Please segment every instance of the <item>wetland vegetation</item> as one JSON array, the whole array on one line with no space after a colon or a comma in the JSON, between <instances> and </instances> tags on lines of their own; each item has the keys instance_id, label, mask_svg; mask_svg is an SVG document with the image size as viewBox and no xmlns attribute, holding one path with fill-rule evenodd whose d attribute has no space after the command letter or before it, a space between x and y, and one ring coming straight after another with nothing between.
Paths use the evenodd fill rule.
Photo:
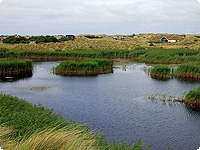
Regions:
<instances>
[{"instance_id":1,"label":"wetland vegetation","mask_svg":"<svg viewBox=\"0 0 200 150\"><path fill-rule=\"evenodd\" d=\"M173 76L183 78L189 78L200 79L200 62L199 40L194 38L192 42L185 39L179 42L183 45L173 45L177 49L172 49L172 44L167 45L155 39L139 40L137 39L128 41L115 41L109 38L103 39L96 36L88 36L65 42L55 43L49 43L34 45L22 44L10 45L6 44L0 45L0 75L6 75L24 73L30 72L33 67L32 61L40 61L67 60L60 63L60 65L55 68L55 72L59 74L70 75L95 75L101 73L110 73L113 66L113 59L120 58L130 59L135 61L148 63L167 64L179 64L176 70L174 70L165 65L159 65L151 68L150 71L151 76L155 78L169 78ZM139 141L132 145L127 145L125 141L119 143L116 141L109 143L104 136L90 130L89 126L83 125L78 125L74 122L70 120L65 120L60 116L54 114L52 110L47 109L41 106L34 106L23 100L8 95L0 94L1 107L0 122L1 126L0 128L1 132L0 141L2 148L18 149L27 148L29 149L33 144L40 149L50 148L68 149L73 147L75 149L121 149L128 149L141 150L143 147L143 143ZM200 107L200 86L199 88L193 89L180 101L191 107ZM166 96L162 96L163 99L167 99L169 101L179 101L173 97L166 98ZM15 41L15 43L28 43L22 37L20 41ZM149 43L154 43L154 47L148 47ZM51 143L52 140L60 144L56 145ZM153 99L158 95L148 96ZM41 41L42 42L57 42L55 41ZM41 138L45 135L46 139ZM9 43L14 43L13 41Z\"/></svg>"},{"instance_id":2,"label":"wetland vegetation","mask_svg":"<svg viewBox=\"0 0 200 150\"><path fill-rule=\"evenodd\" d=\"M33 63L32 60L26 59L19 59L4 58L0 59L0 75L6 75L21 74L27 72L31 72L33 67Z\"/></svg>"},{"instance_id":3,"label":"wetland vegetation","mask_svg":"<svg viewBox=\"0 0 200 150\"><path fill-rule=\"evenodd\" d=\"M93 59L75 60L68 60L61 62L58 66L54 68L56 74L67 75L95 75L99 74L112 73L113 71L113 60L99 58L95 58Z\"/></svg>"},{"instance_id":4,"label":"wetland vegetation","mask_svg":"<svg viewBox=\"0 0 200 150\"><path fill-rule=\"evenodd\" d=\"M199 109L200 107L200 87L192 89L187 93L187 94L185 98L184 102L187 106L197 108Z\"/></svg>"},{"instance_id":5,"label":"wetland vegetation","mask_svg":"<svg viewBox=\"0 0 200 150\"><path fill-rule=\"evenodd\" d=\"M153 66L150 70L150 73L151 77L156 78L167 79L171 77L171 69L166 65L158 65L154 67Z\"/></svg>"}]
</instances>

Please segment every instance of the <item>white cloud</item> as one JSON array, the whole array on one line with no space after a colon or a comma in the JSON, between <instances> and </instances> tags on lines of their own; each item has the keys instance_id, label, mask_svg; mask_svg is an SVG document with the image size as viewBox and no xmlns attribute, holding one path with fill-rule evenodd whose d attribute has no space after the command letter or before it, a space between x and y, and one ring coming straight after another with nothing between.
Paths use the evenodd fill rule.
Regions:
<instances>
[{"instance_id":1,"label":"white cloud","mask_svg":"<svg viewBox=\"0 0 200 150\"><path fill-rule=\"evenodd\" d=\"M121 33L126 34L134 32L181 32L183 33L188 32L192 33L196 32L200 33L198 26L200 22L199 15L200 17L200 6L196 0L169 0L165 1L159 0L84 0L86 1L78 0L36 0L4 0L0 6L1 13L0 14L0 19L4 21L0 25L0 34L12 34L16 33L27 34L63 34L70 33L74 34L87 33L105 33L110 34Z\"/></svg>"}]
</instances>

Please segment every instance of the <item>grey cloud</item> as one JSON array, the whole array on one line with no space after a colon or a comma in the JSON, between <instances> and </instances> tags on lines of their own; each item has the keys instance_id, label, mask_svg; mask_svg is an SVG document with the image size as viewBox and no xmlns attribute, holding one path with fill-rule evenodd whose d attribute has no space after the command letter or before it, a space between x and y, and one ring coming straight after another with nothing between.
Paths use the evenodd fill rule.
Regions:
<instances>
[{"instance_id":1,"label":"grey cloud","mask_svg":"<svg viewBox=\"0 0 200 150\"><path fill-rule=\"evenodd\" d=\"M76 34L85 33L92 33L96 34L101 33L113 34L120 33L125 34L135 32L174 32L172 33L180 32L184 33L186 32L191 33L196 32L200 32L198 25L200 22L200 3L196 0L168 0L164 1L158 0L84 0L86 1L76 0L71 1L67 0L5 0L0 5L0 11L1 9L0 18L2 23L0 25L0 34L12 34L16 33L27 34L49 34L64 33L68 32Z\"/></svg>"}]
</instances>

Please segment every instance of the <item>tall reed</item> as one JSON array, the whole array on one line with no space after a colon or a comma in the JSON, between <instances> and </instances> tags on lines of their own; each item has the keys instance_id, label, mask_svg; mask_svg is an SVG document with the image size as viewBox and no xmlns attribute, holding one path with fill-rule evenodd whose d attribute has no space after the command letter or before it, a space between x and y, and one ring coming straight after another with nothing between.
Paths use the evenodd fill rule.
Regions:
<instances>
[{"instance_id":1,"label":"tall reed","mask_svg":"<svg viewBox=\"0 0 200 150\"><path fill-rule=\"evenodd\" d=\"M28 69L32 69L33 65L32 60L24 59L11 59L4 58L0 59L0 72L3 71L12 71L19 70Z\"/></svg>"},{"instance_id":2,"label":"tall reed","mask_svg":"<svg viewBox=\"0 0 200 150\"><path fill-rule=\"evenodd\" d=\"M150 70L150 75L154 78L165 78L163 79L167 78L170 78L171 76L171 70L168 66L164 65L157 65L159 66L152 67Z\"/></svg>"}]
</instances>

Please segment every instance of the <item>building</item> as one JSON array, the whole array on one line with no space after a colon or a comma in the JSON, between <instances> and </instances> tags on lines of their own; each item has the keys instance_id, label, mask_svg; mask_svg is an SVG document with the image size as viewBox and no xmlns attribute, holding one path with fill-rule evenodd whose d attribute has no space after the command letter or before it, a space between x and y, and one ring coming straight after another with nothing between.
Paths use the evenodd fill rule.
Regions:
<instances>
[{"instance_id":1,"label":"building","mask_svg":"<svg viewBox=\"0 0 200 150\"><path fill-rule=\"evenodd\" d=\"M124 40L124 38L119 37L115 38L117 37L112 38L115 40Z\"/></svg>"},{"instance_id":2,"label":"building","mask_svg":"<svg viewBox=\"0 0 200 150\"><path fill-rule=\"evenodd\" d=\"M38 42L34 40L29 40L28 43L31 44L38 44Z\"/></svg>"},{"instance_id":3,"label":"building","mask_svg":"<svg viewBox=\"0 0 200 150\"><path fill-rule=\"evenodd\" d=\"M57 35L53 37L57 37L55 38L58 39L58 40L62 38L63 37L65 36L63 35Z\"/></svg>"},{"instance_id":4,"label":"building","mask_svg":"<svg viewBox=\"0 0 200 150\"><path fill-rule=\"evenodd\" d=\"M160 38L160 41L164 42L168 42L168 41L167 37L163 36Z\"/></svg>"},{"instance_id":5,"label":"building","mask_svg":"<svg viewBox=\"0 0 200 150\"><path fill-rule=\"evenodd\" d=\"M9 35L0 35L0 39L6 39L8 36Z\"/></svg>"},{"instance_id":6,"label":"building","mask_svg":"<svg viewBox=\"0 0 200 150\"><path fill-rule=\"evenodd\" d=\"M30 39L32 37L28 35L25 36L26 39Z\"/></svg>"},{"instance_id":7,"label":"building","mask_svg":"<svg viewBox=\"0 0 200 150\"><path fill-rule=\"evenodd\" d=\"M66 35L67 38L72 39L76 39L74 35Z\"/></svg>"}]
</instances>

